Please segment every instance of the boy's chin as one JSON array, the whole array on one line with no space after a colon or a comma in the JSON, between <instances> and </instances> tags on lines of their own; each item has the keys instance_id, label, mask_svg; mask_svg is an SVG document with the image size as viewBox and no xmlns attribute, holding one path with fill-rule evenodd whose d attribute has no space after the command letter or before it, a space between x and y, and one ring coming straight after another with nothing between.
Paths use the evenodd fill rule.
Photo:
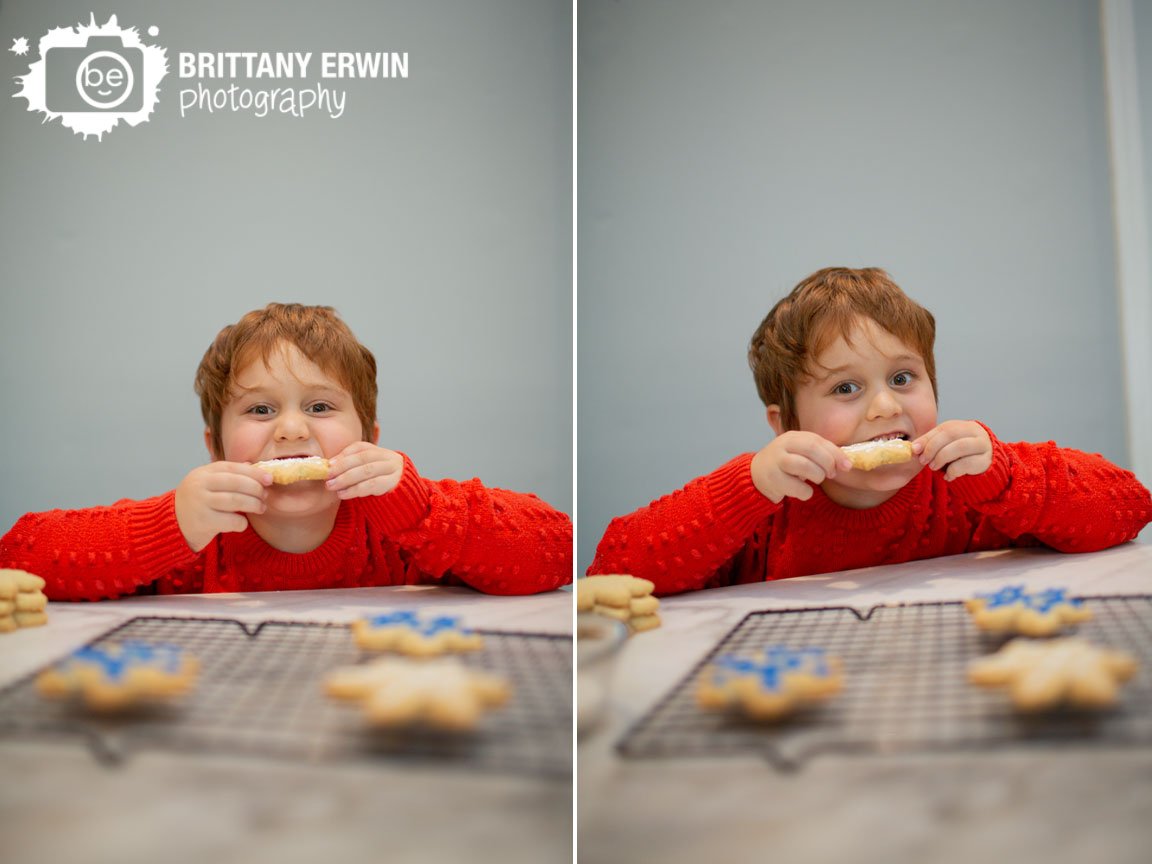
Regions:
<instances>
[{"instance_id":1,"label":"boy's chin","mask_svg":"<svg viewBox=\"0 0 1152 864\"><path fill-rule=\"evenodd\" d=\"M301 482L273 488L268 497L266 514L299 515L317 510L324 510L340 502L335 493L325 488L322 481L301 481Z\"/></svg>"}]
</instances>

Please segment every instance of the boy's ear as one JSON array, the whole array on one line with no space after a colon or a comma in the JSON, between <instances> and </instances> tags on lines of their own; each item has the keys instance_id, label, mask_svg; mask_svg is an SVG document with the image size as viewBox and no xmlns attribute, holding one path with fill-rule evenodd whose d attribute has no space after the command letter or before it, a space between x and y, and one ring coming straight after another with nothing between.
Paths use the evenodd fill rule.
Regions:
<instances>
[{"instance_id":1,"label":"boy's ear","mask_svg":"<svg viewBox=\"0 0 1152 864\"><path fill-rule=\"evenodd\" d=\"M371 443L378 445L380 436L380 426L378 422L374 422L372 435L372 439Z\"/></svg>"},{"instance_id":2,"label":"boy's ear","mask_svg":"<svg viewBox=\"0 0 1152 864\"><path fill-rule=\"evenodd\" d=\"M212 438L210 429L205 428L204 433L204 439L206 448L212 461L219 461L222 457L216 455L212 445Z\"/></svg>"},{"instance_id":3,"label":"boy's ear","mask_svg":"<svg viewBox=\"0 0 1152 864\"><path fill-rule=\"evenodd\" d=\"M780 435L785 431L783 426L780 406L776 404L772 404L767 407L766 415L768 423L776 435Z\"/></svg>"}]
</instances>

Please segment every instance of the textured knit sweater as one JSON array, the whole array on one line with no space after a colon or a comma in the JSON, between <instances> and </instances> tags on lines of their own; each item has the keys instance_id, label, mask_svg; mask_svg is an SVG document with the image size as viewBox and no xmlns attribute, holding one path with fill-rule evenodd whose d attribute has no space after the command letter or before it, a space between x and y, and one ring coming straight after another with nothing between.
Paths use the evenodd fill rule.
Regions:
<instances>
[{"instance_id":1,"label":"textured knit sweater","mask_svg":"<svg viewBox=\"0 0 1152 864\"><path fill-rule=\"evenodd\" d=\"M268 545L252 530L220 534L198 553L190 550L175 517L175 491L142 501L125 500L108 507L27 514L0 541L0 567L26 570L46 578L45 594L52 600L94 600L143 593L205 593L419 584L463 584L491 594L527 594L553 589L571 580L571 520L536 497L483 486L479 481L424 480L406 456L400 485L385 495L342 500L330 536L315 550L301 554L282 552Z\"/></svg>"},{"instance_id":2,"label":"textured knit sweater","mask_svg":"<svg viewBox=\"0 0 1152 864\"><path fill-rule=\"evenodd\" d=\"M834 502L817 486L810 501L787 498L774 504L754 487L750 470L753 454L744 454L707 475L633 513L611 521L588 573L628 573L654 581L659 594L831 572L983 550L1043 545L1065 552L1091 552L1132 540L1152 518L1149 491L1130 473L1097 456L1058 447L1054 444L1002 443L991 432L993 462L984 474L945 481L943 473L924 468L888 501L869 509L847 509Z\"/></svg>"}]
</instances>

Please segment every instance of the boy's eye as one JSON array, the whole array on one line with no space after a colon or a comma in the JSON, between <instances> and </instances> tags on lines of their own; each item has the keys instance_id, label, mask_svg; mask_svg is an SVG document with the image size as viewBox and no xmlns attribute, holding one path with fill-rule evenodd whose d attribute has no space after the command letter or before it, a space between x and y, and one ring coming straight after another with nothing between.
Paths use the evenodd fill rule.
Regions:
<instances>
[{"instance_id":1,"label":"boy's eye","mask_svg":"<svg viewBox=\"0 0 1152 864\"><path fill-rule=\"evenodd\" d=\"M256 405L248 409L247 413L257 415L266 416L272 413L270 406L264 405Z\"/></svg>"},{"instance_id":2,"label":"boy's eye","mask_svg":"<svg viewBox=\"0 0 1152 864\"><path fill-rule=\"evenodd\" d=\"M912 383L915 377L914 373L907 371L902 371L893 376L892 383L896 386L906 386Z\"/></svg>"},{"instance_id":3,"label":"boy's eye","mask_svg":"<svg viewBox=\"0 0 1152 864\"><path fill-rule=\"evenodd\" d=\"M308 407L309 413L319 414L321 413L325 413L332 410L332 406L327 403L316 403Z\"/></svg>"},{"instance_id":4,"label":"boy's eye","mask_svg":"<svg viewBox=\"0 0 1152 864\"><path fill-rule=\"evenodd\" d=\"M843 382L836 385L833 389L833 393L837 395L852 395L860 390L860 386L852 382Z\"/></svg>"}]
</instances>

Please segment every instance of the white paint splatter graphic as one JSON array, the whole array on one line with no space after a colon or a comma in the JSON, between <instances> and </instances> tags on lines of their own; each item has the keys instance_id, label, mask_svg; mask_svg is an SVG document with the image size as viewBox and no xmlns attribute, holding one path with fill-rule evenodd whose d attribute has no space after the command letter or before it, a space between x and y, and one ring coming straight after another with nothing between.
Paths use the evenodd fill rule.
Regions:
<instances>
[{"instance_id":1,"label":"white paint splatter graphic","mask_svg":"<svg viewBox=\"0 0 1152 864\"><path fill-rule=\"evenodd\" d=\"M51 29L39 42L40 59L30 65L28 75L16 78L23 88L13 96L28 100L28 110L44 112L46 122L59 117L63 125L84 136L94 135L99 140L122 120L132 127L148 120L157 102L159 85L168 71L166 49L142 44L136 28L120 29L115 14L103 25L96 24L94 13L88 25Z\"/></svg>"}]
</instances>

